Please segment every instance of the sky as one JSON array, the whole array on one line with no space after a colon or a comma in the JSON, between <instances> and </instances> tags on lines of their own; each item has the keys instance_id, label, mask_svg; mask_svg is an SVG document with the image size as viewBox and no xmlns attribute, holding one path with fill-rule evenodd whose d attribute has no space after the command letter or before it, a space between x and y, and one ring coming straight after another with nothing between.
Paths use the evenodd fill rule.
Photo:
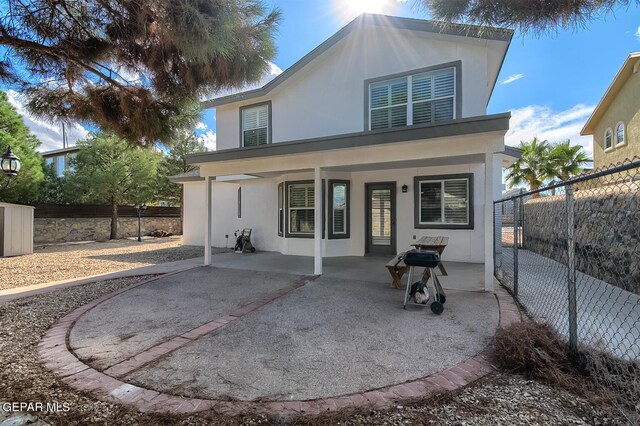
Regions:
<instances>
[{"instance_id":1,"label":"sky","mask_svg":"<svg viewBox=\"0 0 640 426\"><path fill-rule=\"evenodd\" d=\"M640 7L635 2L631 6L614 9L612 13L589 23L582 29L559 30L541 35L516 33L507 54L487 112L492 113L511 112L510 130L506 137L506 144L514 146L535 136L553 142L567 139L584 146L588 154L592 153L591 136L581 137L579 132L629 53L640 50ZM362 12L380 12L385 14L425 19L430 18L427 10L417 7L414 0L264 0L268 8L278 7L282 12L282 19L275 41L279 51L258 87L267 82L315 48ZM33 119L21 108L28 125L43 143L41 150L56 149L62 146L59 127ZM206 110L196 131L210 149L216 148L215 110ZM72 143L86 134L86 129L79 125L69 131L69 139ZM20 108L19 94L9 91L9 99Z\"/></svg>"}]
</instances>

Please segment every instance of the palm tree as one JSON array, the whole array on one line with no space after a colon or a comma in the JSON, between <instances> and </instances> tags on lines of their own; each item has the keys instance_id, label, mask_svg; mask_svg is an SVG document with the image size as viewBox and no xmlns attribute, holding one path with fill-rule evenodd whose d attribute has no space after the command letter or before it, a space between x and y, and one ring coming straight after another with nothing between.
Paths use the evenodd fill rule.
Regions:
<instances>
[{"instance_id":1,"label":"palm tree","mask_svg":"<svg viewBox=\"0 0 640 426\"><path fill-rule=\"evenodd\" d=\"M550 156L551 148L546 140L541 142L535 136L530 143L526 142L521 142L519 147L523 152L520 158L510 167L506 178L509 183L510 188L523 183L527 183L532 191L537 190L549 175L550 169ZM536 198L540 195L537 193L532 196Z\"/></svg>"},{"instance_id":2,"label":"palm tree","mask_svg":"<svg viewBox=\"0 0 640 426\"><path fill-rule=\"evenodd\" d=\"M553 145L550 154L552 166L549 177L557 178L562 181L566 181L572 176L576 175L582 172L584 164L591 161L584 152L582 146L578 145L571 146L569 140L566 140Z\"/></svg>"}]
</instances>

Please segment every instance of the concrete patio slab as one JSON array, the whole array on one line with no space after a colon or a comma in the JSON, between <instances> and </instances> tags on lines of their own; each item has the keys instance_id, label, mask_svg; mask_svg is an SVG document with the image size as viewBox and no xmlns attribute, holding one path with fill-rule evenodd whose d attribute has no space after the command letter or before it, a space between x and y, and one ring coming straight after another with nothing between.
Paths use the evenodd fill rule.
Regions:
<instances>
[{"instance_id":1,"label":"concrete patio slab","mask_svg":"<svg viewBox=\"0 0 640 426\"><path fill-rule=\"evenodd\" d=\"M281 272L299 274L313 274L313 257L286 255L276 252L257 252L240 255L232 253L219 253L212 257L212 266L237 269ZM385 266L392 256L347 256L343 257L324 257L323 262L323 276L349 280L357 280L391 285L392 279ZM444 259L444 263L450 276L441 277L443 288L463 290L478 291L484 290L484 265L471 263L451 262ZM402 278L404 284L407 278Z\"/></svg>"},{"instance_id":2,"label":"concrete patio slab","mask_svg":"<svg viewBox=\"0 0 640 426\"><path fill-rule=\"evenodd\" d=\"M159 345L124 380L144 388L176 395L208 399L269 400L306 400L361 392L420 378L455 365L480 352L493 336L499 321L498 303L492 293L449 291L444 313L436 317L428 307L409 305L407 310L402 309L403 292L389 288L387 284L324 276L282 296L262 297L260 304L237 310L238 306L285 287L298 276L284 273L246 271L203 267L177 274L166 280L161 279L122 293L104 302L81 317L70 333L69 344L80 358L109 374L108 368L154 345ZM189 342L175 339L178 335L232 311L239 317L223 326L202 331L201 336Z\"/></svg>"},{"instance_id":3,"label":"concrete patio slab","mask_svg":"<svg viewBox=\"0 0 640 426\"><path fill-rule=\"evenodd\" d=\"M158 279L120 294L102 303L80 318L72 329L68 339L70 347L80 359L95 367L102 369L112 366L149 348L225 315L229 312L270 292L283 289L298 277L290 274L244 271L206 267L199 267L187 271Z\"/></svg>"}]
</instances>

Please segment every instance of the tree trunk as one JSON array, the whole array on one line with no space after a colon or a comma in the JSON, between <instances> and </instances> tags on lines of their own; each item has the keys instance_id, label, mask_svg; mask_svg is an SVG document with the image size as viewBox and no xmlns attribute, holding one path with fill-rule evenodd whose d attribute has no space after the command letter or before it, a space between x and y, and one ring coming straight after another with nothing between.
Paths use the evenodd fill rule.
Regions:
<instances>
[{"instance_id":1,"label":"tree trunk","mask_svg":"<svg viewBox=\"0 0 640 426\"><path fill-rule=\"evenodd\" d=\"M530 190L533 191L537 190L540 187L536 185L534 180L532 178L529 182ZM533 194L532 193L532 198L540 198L540 194L541 193L537 192Z\"/></svg>"},{"instance_id":2,"label":"tree trunk","mask_svg":"<svg viewBox=\"0 0 640 426\"><path fill-rule=\"evenodd\" d=\"M118 211L118 207L116 202L113 198L112 201L112 211L111 222L110 235L110 239L117 239L117 229Z\"/></svg>"}]
</instances>

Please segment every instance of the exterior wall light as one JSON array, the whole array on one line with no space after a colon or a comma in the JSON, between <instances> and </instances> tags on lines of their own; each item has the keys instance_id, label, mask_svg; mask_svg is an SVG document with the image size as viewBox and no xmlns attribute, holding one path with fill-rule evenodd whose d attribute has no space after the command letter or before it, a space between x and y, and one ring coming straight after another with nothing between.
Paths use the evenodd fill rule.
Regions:
<instances>
[{"instance_id":1,"label":"exterior wall light","mask_svg":"<svg viewBox=\"0 0 640 426\"><path fill-rule=\"evenodd\" d=\"M408 191L408 184L407 186L406 184L401 187L403 193L407 193Z\"/></svg>"},{"instance_id":2,"label":"exterior wall light","mask_svg":"<svg viewBox=\"0 0 640 426\"><path fill-rule=\"evenodd\" d=\"M3 176L7 178L5 185L0 185L1 188L6 188L9 184L11 178L17 176L20 170L21 166L20 160L12 151L10 147L8 147L6 152L0 158L0 169Z\"/></svg>"}]
</instances>

